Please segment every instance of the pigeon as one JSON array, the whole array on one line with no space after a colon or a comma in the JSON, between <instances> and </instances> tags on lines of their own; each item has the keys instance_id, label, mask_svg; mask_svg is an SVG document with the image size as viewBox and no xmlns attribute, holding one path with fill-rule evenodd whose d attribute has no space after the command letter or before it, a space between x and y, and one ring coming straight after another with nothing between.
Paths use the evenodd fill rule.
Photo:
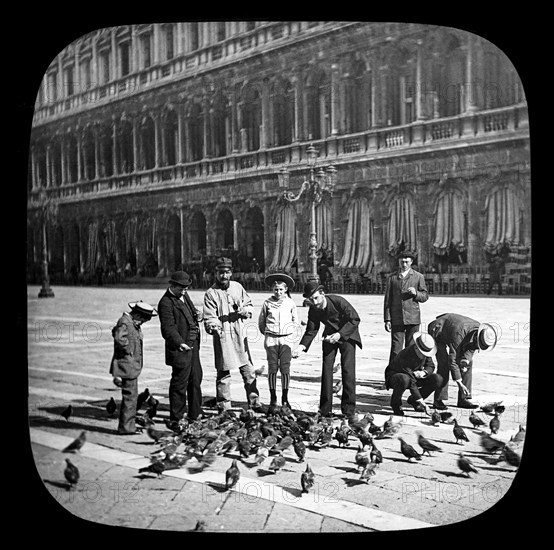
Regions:
<instances>
[{"instance_id":1,"label":"pigeon","mask_svg":"<svg viewBox=\"0 0 554 550\"><path fill-rule=\"evenodd\" d=\"M371 477L372 476L376 474L375 470L377 466L377 462L370 462L362 471L360 475L360 480L364 480L368 484Z\"/></svg>"},{"instance_id":2,"label":"pigeon","mask_svg":"<svg viewBox=\"0 0 554 550\"><path fill-rule=\"evenodd\" d=\"M379 439L387 437L391 437L397 433L401 429L402 421L394 421L394 415L390 415L388 419L384 423L382 427L382 431L378 435Z\"/></svg>"},{"instance_id":3,"label":"pigeon","mask_svg":"<svg viewBox=\"0 0 554 550\"><path fill-rule=\"evenodd\" d=\"M261 445L257 450L255 460L257 465L261 465L269 455L269 448L265 445Z\"/></svg>"},{"instance_id":4,"label":"pigeon","mask_svg":"<svg viewBox=\"0 0 554 550\"><path fill-rule=\"evenodd\" d=\"M225 474L225 489L228 490L234 487L237 483L240 478L240 471L238 467L236 459L233 459L231 466L227 470Z\"/></svg>"},{"instance_id":5,"label":"pigeon","mask_svg":"<svg viewBox=\"0 0 554 550\"><path fill-rule=\"evenodd\" d=\"M401 445L401 453L410 461L413 457L420 462L422 455L412 446L403 440L405 439L398 437Z\"/></svg>"},{"instance_id":6,"label":"pigeon","mask_svg":"<svg viewBox=\"0 0 554 550\"><path fill-rule=\"evenodd\" d=\"M488 403L482 406L481 407L481 411L486 413L487 414L493 414L494 410L502 404L502 401L498 402L494 402Z\"/></svg>"},{"instance_id":7,"label":"pigeon","mask_svg":"<svg viewBox=\"0 0 554 550\"><path fill-rule=\"evenodd\" d=\"M480 443L484 450L491 454L503 449L505 445L505 443L492 437L488 434L482 430L481 434Z\"/></svg>"},{"instance_id":8,"label":"pigeon","mask_svg":"<svg viewBox=\"0 0 554 550\"><path fill-rule=\"evenodd\" d=\"M80 450L86 441L86 431L82 431L80 435L72 442L66 447L64 448L62 452L75 452Z\"/></svg>"},{"instance_id":9,"label":"pigeon","mask_svg":"<svg viewBox=\"0 0 554 550\"><path fill-rule=\"evenodd\" d=\"M452 416L452 412L448 411L440 411L439 414L441 418L441 422L445 423L449 423L453 420L451 420Z\"/></svg>"},{"instance_id":10,"label":"pigeon","mask_svg":"<svg viewBox=\"0 0 554 550\"><path fill-rule=\"evenodd\" d=\"M341 380L338 380L333 386L333 393L334 395L338 395L342 388L342 384Z\"/></svg>"},{"instance_id":11,"label":"pigeon","mask_svg":"<svg viewBox=\"0 0 554 550\"><path fill-rule=\"evenodd\" d=\"M159 404L159 400L157 399L152 395L151 395L145 403L148 407L148 408L145 413L145 415L152 419L157 415L158 408Z\"/></svg>"},{"instance_id":12,"label":"pigeon","mask_svg":"<svg viewBox=\"0 0 554 550\"><path fill-rule=\"evenodd\" d=\"M466 434L462 427L460 426L459 425L456 419L453 420L454 424L453 432L455 439L456 437L456 443L459 443L460 440L463 441L469 442L469 439Z\"/></svg>"},{"instance_id":13,"label":"pigeon","mask_svg":"<svg viewBox=\"0 0 554 550\"><path fill-rule=\"evenodd\" d=\"M473 409L469 417L469 420L475 429L486 424L485 423L480 417L476 415Z\"/></svg>"},{"instance_id":14,"label":"pigeon","mask_svg":"<svg viewBox=\"0 0 554 550\"><path fill-rule=\"evenodd\" d=\"M136 409L138 412L149 398L151 394L148 388L145 389L145 390L138 395L137 401L137 405Z\"/></svg>"},{"instance_id":15,"label":"pigeon","mask_svg":"<svg viewBox=\"0 0 554 550\"><path fill-rule=\"evenodd\" d=\"M418 436L418 442L419 446L423 449L422 456L426 451L429 456L431 456L430 451L440 452L443 450L434 444L423 436L422 432L415 432Z\"/></svg>"},{"instance_id":16,"label":"pigeon","mask_svg":"<svg viewBox=\"0 0 554 550\"><path fill-rule=\"evenodd\" d=\"M373 446L370 451L370 461L379 464L383 462L383 457L381 452L373 443Z\"/></svg>"},{"instance_id":17,"label":"pigeon","mask_svg":"<svg viewBox=\"0 0 554 550\"><path fill-rule=\"evenodd\" d=\"M314 484L315 476L309 464L307 464L306 469L301 475L301 479L302 493L308 493L310 488L312 488Z\"/></svg>"},{"instance_id":18,"label":"pigeon","mask_svg":"<svg viewBox=\"0 0 554 550\"><path fill-rule=\"evenodd\" d=\"M297 437L294 441L293 446L294 451L298 458L298 462L303 462L305 455L306 451L306 447L304 442L301 437Z\"/></svg>"},{"instance_id":19,"label":"pigeon","mask_svg":"<svg viewBox=\"0 0 554 550\"><path fill-rule=\"evenodd\" d=\"M338 443L338 447L345 447L349 446L349 440L348 435L349 431L342 429L341 430L342 426L337 426L335 429L335 436L334 436ZM349 430L349 428L346 429Z\"/></svg>"},{"instance_id":20,"label":"pigeon","mask_svg":"<svg viewBox=\"0 0 554 550\"><path fill-rule=\"evenodd\" d=\"M281 439L275 448L275 450L279 451L283 451L288 449L293 443L293 439L292 437L287 435Z\"/></svg>"},{"instance_id":21,"label":"pigeon","mask_svg":"<svg viewBox=\"0 0 554 550\"><path fill-rule=\"evenodd\" d=\"M117 409L117 405L113 397L111 397L106 406L106 410L109 415L112 416L114 416L113 415Z\"/></svg>"},{"instance_id":22,"label":"pigeon","mask_svg":"<svg viewBox=\"0 0 554 550\"><path fill-rule=\"evenodd\" d=\"M247 458L250 454L251 448L251 444L249 440L247 439L240 439L238 442L238 447L239 452L242 457Z\"/></svg>"},{"instance_id":23,"label":"pigeon","mask_svg":"<svg viewBox=\"0 0 554 550\"><path fill-rule=\"evenodd\" d=\"M357 465L359 471L363 469L368 465L370 461L369 450L367 447L358 446L358 449L355 456L355 461Z\"/></svg>"},{"instance_id":24,"label":"pigeon","mask_svg":"<svg viewBox=\"0 0 554 550\"><path fill-rule=\"evenodd\" d=\"M489 425L491 432L491 434L497 434L500 428L500 425L499 414L496 412L492 419L490 421Z\"/></svg>"},{"instance_id":25,"label":"pigeon","mask_svg":"<svg viewBox=\"0 0 554 550\"><path fill-rule=\"evenodd\" d=\"M332 371L334 375L335 374L338 372L341 367L341 366L340 362L336 362L334 366Z\"/></svg>"},{"instance_id":26,"label":"pigeon","mask_svg":"<svg viewBox=\"0 0 554 550\"><path fill-rule=\"evenodd\" d=\"M502 457L506 460L507 463L513 466L518 467L520 466L521 458L520 454L508 443L503 449Z\"/></svg>"},{"instance_id":27,"label":"pigeon","mask_svg":"<svg viewBox=\"0 0 554 550\"><path fill-rule=\"evenodd\" d=\"M71 404L70 404L61 412L61 416L63 416L68 423L69 421L70 416L73 414L73 408Z\"/></svg>"},{"instance_id":28,"label":"pigeon","mask_svg":"<svg viewBox=\"0 0 554 550\"><path fill-rule=\"evenodd\" d=\"M160 460L152 463L145 467L138 469L139 473L152 473L156 474L158 478L162 475L163 471L165 471L166 467L165 463Z\"/></svg>"},{"instance_id":29,"label":"pigeon","mask_svg":"<svg viewBox=\"0 0 554 550\"><path fill-rule=\"evenodd\" d=\"M524 441L525 437L525 433L526 429L520 423L518 432L513 436L511 437L510 441L516 442L520 442Z\"/></svg>"},{"instance_id":30,"label":"pigeon","mask_svg":"<svg viewBox=\"0 0 554 550\"><path fill-rule=\"evenodd\" d=\"M265 369L265 365L263 365L257 369L255 369L254 373L256 377L262 375Z\"/></svg>"},{"instance_id":31,"label":"pigeon","mask_svg":"<svg viewBox=\"0 0 554 550\"><path fill-rule=\"evenodd\" d=\"M174 431L160 430L154 427L154 424L148 424L147 429L147 433L149 437L157 443L161 439L170 436L174 436Z\"/></svg>"},{"instance_id":32,"label":"pigeon","mask_svg":"<svg viewBox=\"0 0 554 550\"><path fill-rule=\"evenodd\" d=\"M78 482L80 475L78 468L71 462L69 458L66 458L66 467L64 471L64 475L69 484L69 489Z\"/></svg>"},{"instance_id":33,"label":"pigeon","mask_svg":"<svg viewBox=\"0 0 554 550\"><path fill-rule=\"evenodd\" d=\"M269 470L273 470L274 473L278 471L280 469L286 464L286 460L281 451L279 455L275 456L269 466Z\"/></svg>"},{"instance_id":34,"label":"pigeon","mask_svg":"<svg viewBox=\"0 0 554 550\"><path fill-rule=\"evenodd\" d=\"M457 464L460 470L465 473L467 477L471 477L470 472L478 473L478 471L473 464L470 459L464 456L463 453L459 453L459 457L457 461Z\"/></svg>"},{"instance_id":35,"label":"pigeon","mask_svg":"<svg viewBox=\"0 0 554 550\"><path fill-rule=\"evenodd\" d=\"M503 405L498 405L494 407L494 412L500 414L504 413L505 411L505 406Z\"/></svg>"},{"instance_id":36,"label":"pigeon","mask_svg":"<svg viewBox=\"0 0 554 550\"><path fill-rule=\"evenodd\" d=\"M437 411L433 411L431 415L431 422L433 426L436 426L440 424L441 420L441 416L439 412Z\"/></svg>"}]
</instances>

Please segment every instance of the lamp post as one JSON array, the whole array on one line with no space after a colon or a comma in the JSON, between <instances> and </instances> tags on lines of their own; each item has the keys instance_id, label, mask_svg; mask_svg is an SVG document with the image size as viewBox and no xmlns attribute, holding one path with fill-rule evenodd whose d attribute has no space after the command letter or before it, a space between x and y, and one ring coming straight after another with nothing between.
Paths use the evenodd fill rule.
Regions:
<instances>
[{"instance_id":1,"label":"lamp post","mask_svg":"<svg viewBox=\"0 0 554 550\"><path fill-rule=\"evenodd\" d=\"M39 298L56 297L50 286L48 267L47 234L47 224L48 220L55 216L57 212L57 204L46 196L46 192L42 189L39 199L39 205L41 222L42 238L42 252L43 256L42 265L43 272L42 285L38 295Z\"/></svg>"},{"instance_id":2,"label":"lamp post","mask_svg":"<svg viewBox=\"0 0 554 550\"><path fill-rule=\"evenodd\" d=\"M310 202L310 229L308 249L309 251L308 255L310 263L310 279L317 281L319 280L317 269L317 254L318 246L316 228L316 206L323 200L332 196L336 180L337 168L332 164L325 168L321 167L317 168L317 162L318 152L312 143L307 149L307 160L309 172L309 178L302 182L299 192L296 194L289 190L289 173L287 168L283 167L278 174L279 178L279 186L283 191L283 199L290 203L298 201L302 196L306 195Z\"/></svg>"}]
</instances>

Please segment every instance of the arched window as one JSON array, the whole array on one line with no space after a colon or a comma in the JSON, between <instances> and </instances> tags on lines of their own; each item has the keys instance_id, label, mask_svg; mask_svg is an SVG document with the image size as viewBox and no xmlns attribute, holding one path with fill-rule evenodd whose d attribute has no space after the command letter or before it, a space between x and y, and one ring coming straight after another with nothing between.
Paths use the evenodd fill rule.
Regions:
<instances>
[{"instance_id":1,"label":"arched window","mask_svg":"<svg viewBox=\"0 0 554 550\"><path fill-rule=\"evenodd\" d=\"M178 130L177 113L172 109L167 111L163 124L163 147L164 165L168 166L172 166L177 163L178 153L177 149L178 141Z\"/></svg>"},{"instance_id":2,"label":"arched window","mask_svg":"<svg viewBox=\"0 0 554 550\"><path fill-rule=\"evenodd\" d=\"M203 115L202 110L199 104L195 103L192 107L188 118L189 132L191 160L194 161L201 160L203 157L204 136L203 131Z\"/></svg>"},{"instance_id":3,"label":"arched window","mask_svg":"<svg viewBox=\"0 0 554 550\"><path fill-rule=\"evenodd\" d=\"M215 237L216 241L216 248L220 250L223 254L223 249L228 250L234 248L234 222L232 213L227 209L220 211L217 217L216 224L216 233Z\"/></svg>"},{"instance_id":4,"label":"arched window","mask_svg":"<svg viewBox=\"0 0 554 550\"><path fill-rule=\"evenodd\" d=\"M201 256L206 254L206 219L203 213L199 211L195 211L191 218L189 229L190 241L190 248L192 259L199 259Z\"/></svg>"},{"instance_id":5,"label":"arched window","mask_svg":"<svg viewBox=\"0 0 554 550\"><path fill-rule=\"evenodd\" d=\"M143 120L140 131L140 147L142 163L142 169L151 169L155 167L155 129L154 122L151 117L147 116Z\"/></svg>"},{"instance_id":6,"label":"arched window","mask_svg":"<svg viewBox=\"0 0 554 550\"><path fill-rule=\"evenodd\" d=\"M133 134L132 123L128 120L122 120L119 126L119 133L118 140L120 160L119 171L125 174L133 172L135 168L133 142Z\"/></svg>"},{"instance_id":7,"label":"arched window","mask_svg":"<svg viewBox=\"0 0 554 550\"><path fill-rule=\"evenodd\" d=\"M271 98L273 110L273 145L276 146L286 145L292 143L294 136L295 104L295 90L293 84L287 80L275 82L272 92Z\"/></svg>"},{"instance_id":8,"label":"arched window","mask_svg":"<svg viewBox=\"0 0 554 550\"><path fill-rule=\"evenodd\" d=\"M319 139L324 138L330 134L331 97L331 93L329 82L326 74L323 71L313 75L307 80L306 93L307 118L308 126L308 139Z\"/></svg>"}]
</instances>

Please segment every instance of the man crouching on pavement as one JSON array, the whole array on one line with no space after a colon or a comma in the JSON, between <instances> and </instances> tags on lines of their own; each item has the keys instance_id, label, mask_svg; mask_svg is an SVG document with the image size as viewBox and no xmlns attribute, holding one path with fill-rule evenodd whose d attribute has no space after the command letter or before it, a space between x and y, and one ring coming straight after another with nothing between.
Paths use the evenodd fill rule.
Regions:
<instances>
[{"instance_id":1,"label":"man crouching on pavement","mask_svg":"<svg viewBox=\"0 0 554 550\"><path fill-rule=\"evenodd\" d=\"M398 353L385 369L385 388L393 390L390 403L395 415L403 416L404 412L402 408L402 395L408 389L411 394L406 401L417 411L430 414L424 400L442 385L442 378L439 374L434 373L435 365L433 358L437 350L434 339L429 334L422 332L416 332L411 344Z\"/></svg>"}]
</instances>

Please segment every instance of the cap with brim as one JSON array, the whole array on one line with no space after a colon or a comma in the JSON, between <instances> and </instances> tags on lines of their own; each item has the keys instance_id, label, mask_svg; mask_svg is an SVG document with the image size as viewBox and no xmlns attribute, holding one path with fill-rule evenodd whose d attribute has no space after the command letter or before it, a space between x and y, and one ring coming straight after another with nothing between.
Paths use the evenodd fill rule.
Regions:
<instances>
[{"instance_id":1,"label":"cap with brim","mask_svg":"<svg viewBox=\"0 0 554 550\"><path fill-rule=\"evenodd\" d=\"M306 283L305 282L304 288L303 297L307 299L311 297L315 292L322 289L324 290L324 286L314 281L310 281Z\"/></svg>"},{"instance_id":2,"label":"cap with brim","mask_svg":"<svg viewBox=\"0 0 554 550\"><path fill-rule=\"evenodd\" d=\"M170 280L169 278L169 282L177 285L184 286L188 286L192 283L192 279L190 277L187 272L181 271L177 271L172 274Z\"/></svg>"},{"instance_id":3,"label":"cap with brim","mask_svg":"<svg viewBox=\"0 0 554 550\"><path fill-rule=\"evenodd\" d=\"M131 302L128 304L132 311L136 312L148 317L158 316L157 310L154 307L147 303L142 301L138 301L136 302Z\"/></svg>"},{"instance_id":4,"label":"cap with brim","mask_svg":"<svg viewBox=\"0 0 554 550\"><path fill-rule=\"evenodd\" d=\"M413 337L415 345L422 354L427 357L431 357L435 355L437 350L433 337L429 334L425 332L416 332Z\"/></svg>"},{"instance_id":5,"label":"cap with brim","mask_svg":"<svg viewBox=\"0 0 554 550\"><path fill-rule=\"evenodd\" d=\"M295 285L295 282L293 278L286 274L280 273L274 273L267 276L265 279L265 284L271 287L275 282L283 282L288 286L288 290L292 290Z\"/></svg>"},{"instance_id":6,"label":"cap with brim","mask_svg":"<svg viewBox=\"0 0 554 550\"><path fill-rule=\"evenodd\" d=\"M478 328L477 333L477 343L480 350L485 351L492 351L497 343L497 334L494 328L490 324L486 323L482 323Z\"/></svg>"},{"instance_id":7,"label":"cap with brim","mask_svg":"<svg viewBox=\"0 0 554 550\"><path fill-rule=\"evenodd\" d=\"M232 269L233 267L232 261L230 258L222 257L216 261L215 269Z\"/></svg>"},{"instance_id":8,"label":"cap with brim","mask_svg":"<svg viewBox=\"0 0 554 550\"><path fill-rule=\"evenodd\" d=\"M404 258L410 258L413 260L417 259L416 258L416 256L414 253L407 251L406 251L399 253L396 257L397 259Z\"/></svg>"}]
</instances>

